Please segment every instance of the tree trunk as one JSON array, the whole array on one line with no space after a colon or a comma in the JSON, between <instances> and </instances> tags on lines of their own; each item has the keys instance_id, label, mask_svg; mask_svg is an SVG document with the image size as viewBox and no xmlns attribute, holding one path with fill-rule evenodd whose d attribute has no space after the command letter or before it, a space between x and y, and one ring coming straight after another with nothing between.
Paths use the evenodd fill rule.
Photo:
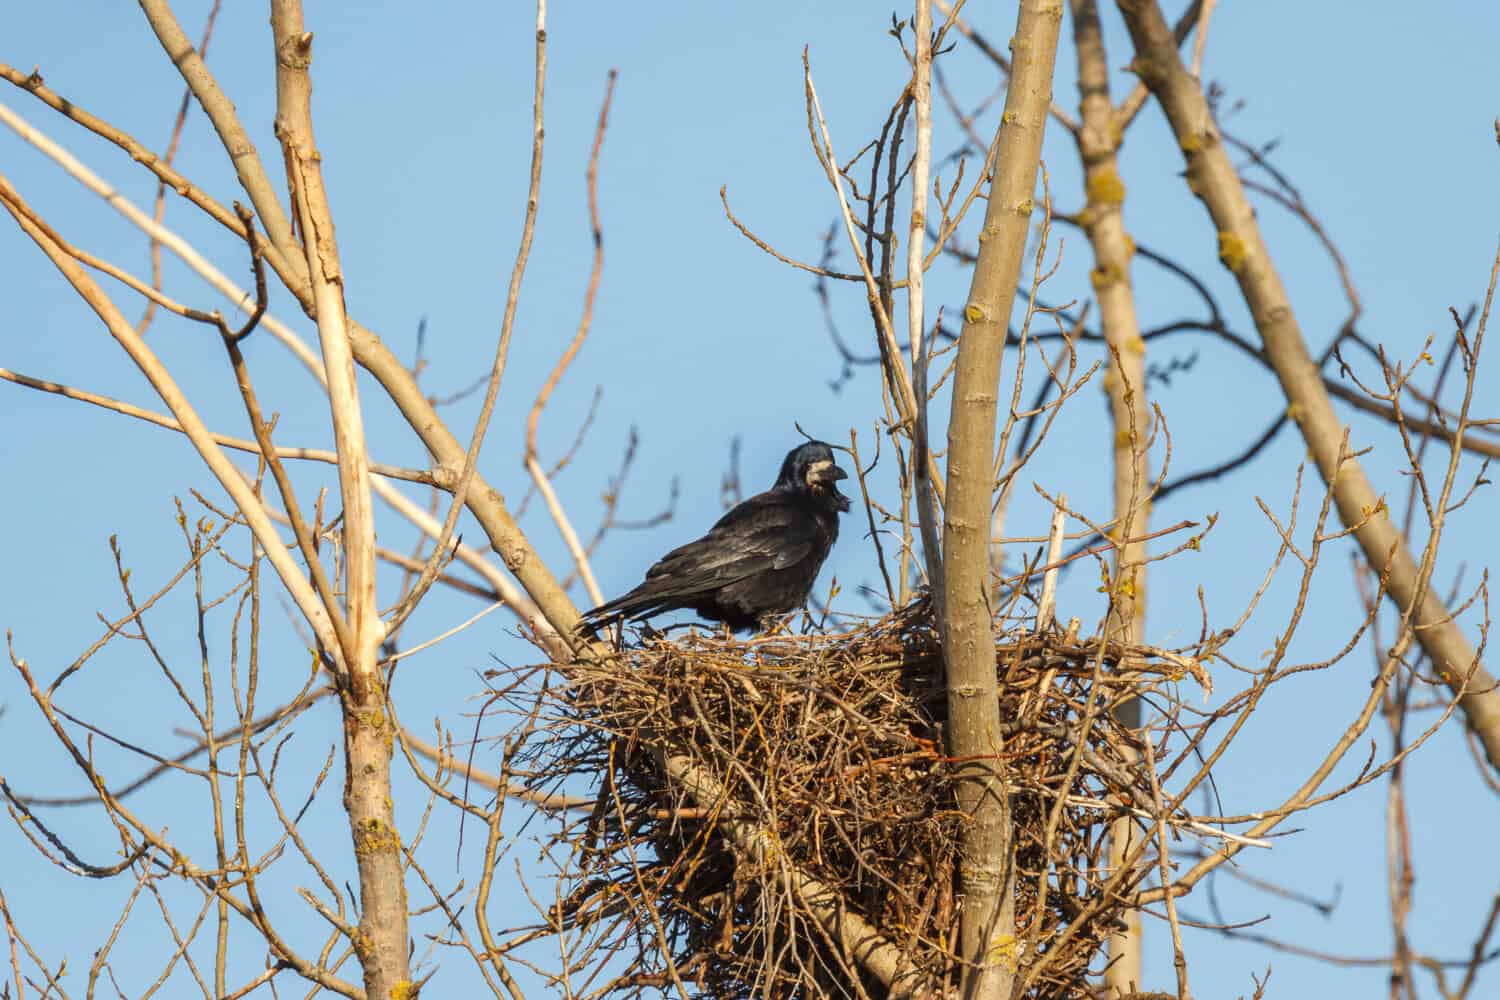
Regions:
<instances>
[{"instance_id":1,"label":"tree trunk","mask_svg":"<svg viewBox=\"0 0 1500 1000\"><path fill-rule=\"evenodd\" d=\"M989 590L989 536L1000 363L1034 204L1035 182L1048 111L1061 17L1061 4L1023 0L1012 45L1014 64L1000 131L985 220L959 344L949 431L941 632L947 676L948 747L957 764L957 805L971 819L966 831L960 879L963 907L961 921L962 995L971 1000L1009 998L1020 958L1015 938L1011 817L999 755L1003 752Z\"/></svg>"},{"instance_id":2,"label":"tree trunk","mask_svg":"<svg viewBox=\"0 0 1500 1000\"><path fill-rule=\"evenodd\" d=\"M1113 462L1113 536L1120 544L1115 551L1108 629L1110 639L1128 646L1142 642L1145 612L1146 544L1126 541L1148 532L1150 481L1148 454L1152 418L1145 391L1145 341L1141 338L1130 273L1134 244L1123 223L1124 184L1120 176L1117 153L1123 135L1110 97L1108 66L1096 0L1071 0L1080 94L1080 126L1075 136L1085 175L1086 203L1082 222L1095 262L1090 275L1109 355L1105 387L1110 406ZM1109 964L1103 978L1110 998L1137 990L1141 981L1142 951L1140 914L1132 910L1124 914L1125 929L1109 938ZM1121 816L1110 829L1109 867L1117 871L1129 853L1137 823L1131 816ZM1140 702L1133 700L1122 705L1118 714L1121 723L1132 728L1140 726Z\"/></svg>"}]
</instances>

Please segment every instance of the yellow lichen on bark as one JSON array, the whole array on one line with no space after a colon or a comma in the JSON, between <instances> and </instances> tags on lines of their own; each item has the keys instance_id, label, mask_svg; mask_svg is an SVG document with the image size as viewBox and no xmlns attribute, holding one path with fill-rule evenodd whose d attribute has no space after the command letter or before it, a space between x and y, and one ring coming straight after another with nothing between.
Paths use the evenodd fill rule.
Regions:
<instances>
[{"instance_id":1,"label":"yellow lichen on bark","mask_svg":"<svg viewBox=\"0 0 1500 1000\"><path fill-rule=\"evenodd\" d=\"M1086 196L1090 202L1117 205L1123 203L1126 191L1125 186L1117 172L1111 169L1106 169L1094 173L1088 180L1086 186Z\"/></svg>"},{"instance_id":2,"label":"yellow lichen on bark","mask_svg":"<svg viewBox=\"0 0 1500 1000\"><path fill-rule=\"evenodd\" d=\"M1230 271L1237 273L1245 264L1249 255L1249 250L1245 242L1233 233L1221 231L1218 235L1218 250L1219 258Z\"/></svg>"},{"instance_id":3,"label":"yellow lichen on bark","mask_svg":"<svg viewBox=\"0 0 1500 1000\"><path fill-rule=\"evenodd\" d=\"M393 828L376 818L369 818L357 824L354 831L355 848L356 854L367 854L385 850L400 851L400 836Z\"/></svg>"}]
</instances>

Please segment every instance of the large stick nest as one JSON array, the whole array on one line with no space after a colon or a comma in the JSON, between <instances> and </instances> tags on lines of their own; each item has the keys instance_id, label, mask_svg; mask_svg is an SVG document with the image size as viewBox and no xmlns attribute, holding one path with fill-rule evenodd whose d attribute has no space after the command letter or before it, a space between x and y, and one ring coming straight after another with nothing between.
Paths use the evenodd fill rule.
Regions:
<instances>
[{"instance_id":1,"label":"large stick nest","mask_svg":"<svg viewBox=\"0 0 1500 1000\"><path fill-rule=\"evenodd\" d=\"M962 902L957 888L965 819L954 807L953 780L963 764L944 752L945 701L939 640L927 604L923 602L840 634L770 636L745 642L695 632L674 641L653 635L610 662L559 665L569 682L556 696L561 712L521 762L534 786L551 788L586 775L598 784L594 810L558 832L552 856L565 860L559 901L547 908L547 924L568 938L573 996L700 993L715 997L874 997L944 992L961 974L954 951ZM1005 772L1014 819L1016 942L1010 958L1030 980L1027 997L1089 997L1086 980L1102 966L1100 948L1152 861L1146 858L1107 892L1106 831L1125 806L1148 812L1154 795L1137 736L1118 724L1113 710L1132 695L1199 671L1190 659L1066 635L1018 630L995 637ZM876 939L899 961L894 988L869 974L865 950Z\"/></svg>"}]
</instances>

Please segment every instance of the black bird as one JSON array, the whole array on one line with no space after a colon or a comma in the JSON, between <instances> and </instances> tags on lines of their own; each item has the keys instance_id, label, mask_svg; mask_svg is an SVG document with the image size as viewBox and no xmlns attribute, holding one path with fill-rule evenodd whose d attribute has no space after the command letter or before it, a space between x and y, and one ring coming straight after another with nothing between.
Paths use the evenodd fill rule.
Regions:
<instances>
[{"instance_id":1,"label":"black bird","mask_svg":"<svg viewBox=\"0 0 1500 1000\"><path fill-rule=\"evenodd\" d=\"M760 627L766 619L803 606L820 569L838 535L838 514L850 510L850 501L835 485L848 474L835 463L832 448L821 441L810 441L789 452L771 489L745 500L726 513L705 536L669 552L647 571L645 581L624 595L584 614L581 625L592 630L615 620L647 618L669 610L692 609L703 619L721 621L736 631Z\"/></svg>"}]
</instances>

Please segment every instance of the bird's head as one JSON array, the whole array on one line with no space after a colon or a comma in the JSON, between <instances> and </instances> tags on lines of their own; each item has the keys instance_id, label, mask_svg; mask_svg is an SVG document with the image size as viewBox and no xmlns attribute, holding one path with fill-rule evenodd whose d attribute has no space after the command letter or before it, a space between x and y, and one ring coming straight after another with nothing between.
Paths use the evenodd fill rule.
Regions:
<instances>
[{"instance_id":1,"label":"bird's head","mask_svg":"<svg viewBox=\"0 0 1500 1000\"><path fill-rule=\"evenodd\" d=\"M833 450L828 444L818 441L810 441L790 451L784 461L776 483L777 489L800 493L806 493L829 503L840 512L850 510L850 500L837 489L837 481L848 478L846 472L835 463Z\"/></svg>"}]
</instances>

